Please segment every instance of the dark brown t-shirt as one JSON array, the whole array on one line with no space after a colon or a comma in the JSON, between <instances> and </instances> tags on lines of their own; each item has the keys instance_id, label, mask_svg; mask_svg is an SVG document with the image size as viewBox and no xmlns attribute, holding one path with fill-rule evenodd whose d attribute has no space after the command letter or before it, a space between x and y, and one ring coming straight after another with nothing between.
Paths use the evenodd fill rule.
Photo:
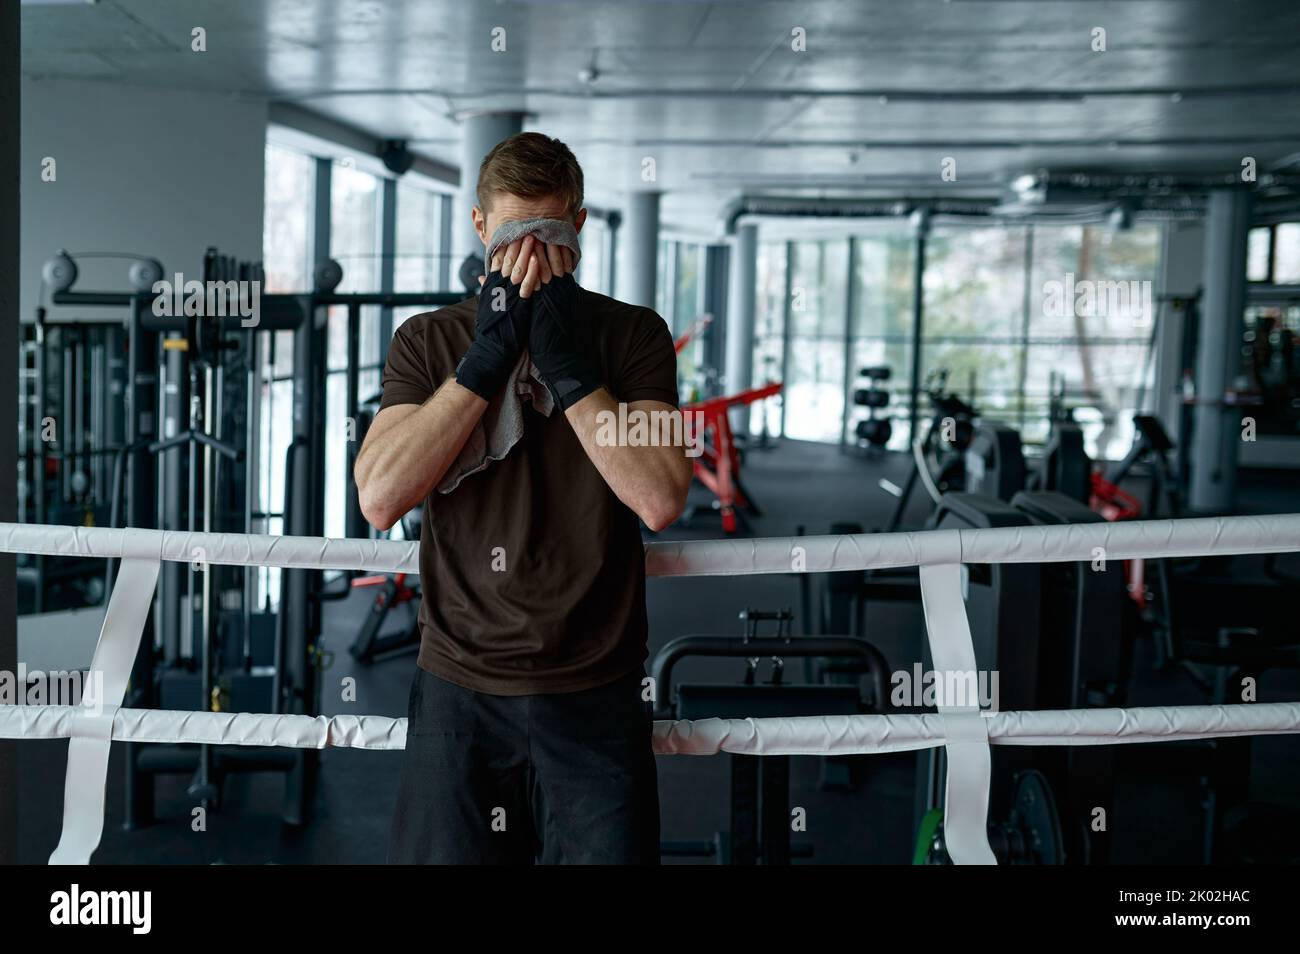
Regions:
<instances>
[{"instance_id":1,"label":"dark brown t-shirt","mask_svg":"<svg viewBox=\"0 0 1300 954\"><path fill-rule=\"evenodd\" d=\"M419 666L441 678L477 691L505 695L577 691L605 684L643 664L648 651L643 548L637 516L615 496L588 457L566 418L558 409L546 418L524 401L525 434L505 458L466 478L448 495L434 491L424 505L420 551L421 602ZM654 400L677 407L676 358L668 325L653 311L581 289L579 303L592 323L604 385L619 402ZM477 299L407 319L393 336L384 373L381 407L424 403L452 373L473 339Z\"/></svg>"}]
</instances>

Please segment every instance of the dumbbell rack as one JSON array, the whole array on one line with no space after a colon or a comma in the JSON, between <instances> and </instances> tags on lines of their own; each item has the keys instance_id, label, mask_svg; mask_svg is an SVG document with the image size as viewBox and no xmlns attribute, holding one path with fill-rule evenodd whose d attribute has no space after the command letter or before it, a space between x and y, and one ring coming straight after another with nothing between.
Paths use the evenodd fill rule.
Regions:
<instances>
[{"instance_id":1,"label":"dumbbell rack","mask_svg":"<svg viewBox=\"0 0 1300 954\"><path fill-rule=\"evenodd\" d=\"M889 416L877 416L883 409L888 408L890 401L889 391L881 386L883 382L889 381L892 373L890 366L871 366L860 369L859 376L868 379L867 387L855 389L853 399L854 405L867 408L867 417L857 422L854 429L856 445L874 451L882 450L888 443L893 433L892 420Z\"/></svg>"}]
</instances>

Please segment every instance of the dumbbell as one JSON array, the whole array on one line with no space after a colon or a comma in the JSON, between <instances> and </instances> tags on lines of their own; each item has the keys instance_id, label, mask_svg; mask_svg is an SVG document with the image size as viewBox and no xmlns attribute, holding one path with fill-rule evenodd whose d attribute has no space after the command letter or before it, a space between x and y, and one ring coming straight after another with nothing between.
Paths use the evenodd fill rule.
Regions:
<instances>
[{"instance_id":1,"label":"dumbbell","mask_svg":"<svg viewBox=\"0 0 1300 954\"><path fill-rule=\"evenodd\" d=\"M857 422L856 434L859 439L866 441L876 447L884 447L888 442L892 434L892 425L889 418L872 418Z\"/></svg>"},{"instance_id":2,"label":"dumbbell","mask_svg":"<svg viewBox=\"0 0 1300 954\"><path fill-rule=\"evenodd\" d=\"M854 391L854 401L856 405L872 408L882 408L888 406L890 398L889 392L872 388L861 388Z\"/></svg>"}]
</instances>

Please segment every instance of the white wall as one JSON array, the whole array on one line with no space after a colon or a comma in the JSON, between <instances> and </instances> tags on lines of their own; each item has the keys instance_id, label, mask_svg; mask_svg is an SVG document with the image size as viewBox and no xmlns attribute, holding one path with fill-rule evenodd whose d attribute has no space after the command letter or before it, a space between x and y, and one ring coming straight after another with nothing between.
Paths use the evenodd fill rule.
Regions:
<instances>
[{"instance_id":1,"label":"white wall","mask_svg":"<svg viewBox=\"0 0 1300 954\"><path fill-rule=\"evenodd\" d=\"M31 322L41 290L40 267L56 250L133 252L158 258L168 275L181 270L187 279L199 277L204 250L211 245L240 259L261 259L266 105L190 91L74 81L25 79L22 84L20 318ZM125 276L129 261L83 261L75 290L130 290ZM57 181L42 182L42 159L48 156L56 160ZM78 318L71 308L52 309L51 318ZM84 318L106 317L104 309L86 309Z\"/></svg>"}]
</instances>

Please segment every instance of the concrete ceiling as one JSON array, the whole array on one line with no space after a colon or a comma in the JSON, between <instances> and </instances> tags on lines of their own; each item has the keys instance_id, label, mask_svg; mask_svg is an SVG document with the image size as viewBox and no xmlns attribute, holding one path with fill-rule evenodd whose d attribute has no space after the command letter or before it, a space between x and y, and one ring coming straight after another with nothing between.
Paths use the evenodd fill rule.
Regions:
<instances>
[{"instance_id":1,"label":"concrete ceiling","mask_svg":"<svg viewBox=\"0 0 1300 954\"><path fill-rule=\"evenodd\" d=\"M592 202L615 206L622 191L640 188L643 157L654 157L667 221L711 230L721 205L742 192L817 195L990 195L1017 173L1040 168L1229 173L1249 154L1263 170L1300 165L1300 8L1294 0L1132 0L1128 2L813 0L794 2L503 2L475 0L108 0L92 5L23 5L23 69L26 74L219 91L297 105L381 137L409 139L417 152L456 163L460 116L478 110L524 109L530 126L567 140L585 165ZM206 28L208 52L190 52L190 31ZM957 160L957 182L940 179L941 160ZM806 30L806 53L790 48L795 27ZM1106 29L1106 52L1091 49L1096 27ZM506 51L493 52L493 29L504 27ZM579 77L594 68L594 83Z\"/></svg>"}]
</instances>

